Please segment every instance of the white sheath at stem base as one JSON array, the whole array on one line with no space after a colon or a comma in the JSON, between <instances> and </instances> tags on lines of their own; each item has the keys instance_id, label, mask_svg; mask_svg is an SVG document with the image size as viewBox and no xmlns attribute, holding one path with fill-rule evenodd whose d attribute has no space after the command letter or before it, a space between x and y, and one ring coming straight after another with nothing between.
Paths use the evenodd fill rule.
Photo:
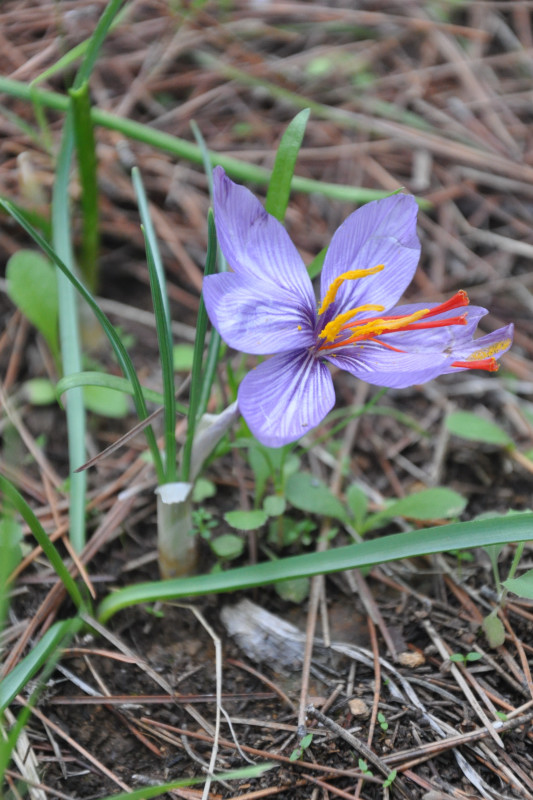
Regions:
<instances>
[{"instance_id":1,"label":"white sheath at stem base","mask_svg":"<svg viewBox=\"0 0 533 800\"><path fill-rule=\"evenodd\" d=\"M157 499L157 518L159 565L161 577L166 579L192 574L196 570L198 555L197 551L198 539L193 532L192 514L193 506L193 491L194 483L205 461L233 422L238 418L239 413L236 401L218 415L205 414L200 421L196 430L192 447L190 482L174 482L161 485L156 489Z\"/></svg>"},{"instance_id":2,"label":"white sheath at stem base","mask_svg":"<svg viewBox=\"0 0 533 800\"><path fill-rule=\"evenodd\" d=\"M156 488L157 500L158 549L160 573L163 579L172 578L190 574L195 571L197 564L197 542L196 537L193 533L192 514L192 493L193 485L189 483L169 483Z\"/></svg>"}]
</instances>

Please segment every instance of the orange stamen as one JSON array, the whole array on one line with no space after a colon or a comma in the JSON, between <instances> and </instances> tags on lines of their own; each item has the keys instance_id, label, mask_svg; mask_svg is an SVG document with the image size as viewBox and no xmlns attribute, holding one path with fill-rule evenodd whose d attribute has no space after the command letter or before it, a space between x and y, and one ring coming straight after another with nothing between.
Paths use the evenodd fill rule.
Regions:
<instances>
[{"instance_id":1,"label":"orange stamen","mask_svg":"<svg viewBox=\"0 0 533 800\"><path fill-rule=\"evenodd\" d=\"M457 361L451 363L452 367L468 369L478 369L493 372L497 371L500 368L495 358L486 358L479 360Z\"/></svg>"}]
</instances>

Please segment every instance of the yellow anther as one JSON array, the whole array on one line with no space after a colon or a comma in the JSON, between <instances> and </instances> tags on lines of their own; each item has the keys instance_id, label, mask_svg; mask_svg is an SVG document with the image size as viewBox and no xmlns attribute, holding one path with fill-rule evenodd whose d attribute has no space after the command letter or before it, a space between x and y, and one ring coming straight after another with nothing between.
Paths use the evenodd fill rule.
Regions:
<instances>
[{"instance_id":1,"label":"yellow anther","mask_svg":"<svg viewBox=\"0 0 533 800\"><path fill-rule=\"evenodd\" d=\"M471 354L465 359L468 361L477 361L489 358L500 352L510 346L512 340L506 339L494 343Z\"/></svg>"},{"instance_id":2,"label":"yellow anther","mask_svg":"<svg viewBox=\"0 0 533 800\"><path fill-rule=\"evenodd\" d=\"M337 316L326 325L320 334L320 338L323 338L330 342L334 341L343 326L353 317L358 313L362 312L375 311L379 312L383 311L385 307L381 305L369 304L352 309Z\"/></svg>"},{"instance_id":3,"label":"yellow anther","mask_svg":"<svg viewBox=\"0 0 533 800\"><path fill-rule=\"evenodd\" d=\"M385 269L383 264L380 264L372 268L347 271L336 278L330 285L318 311L318 315L322 315L334 301L337 293L341 285L346 281L360 278L375 274Z\"/></svg>"}]
</instances>

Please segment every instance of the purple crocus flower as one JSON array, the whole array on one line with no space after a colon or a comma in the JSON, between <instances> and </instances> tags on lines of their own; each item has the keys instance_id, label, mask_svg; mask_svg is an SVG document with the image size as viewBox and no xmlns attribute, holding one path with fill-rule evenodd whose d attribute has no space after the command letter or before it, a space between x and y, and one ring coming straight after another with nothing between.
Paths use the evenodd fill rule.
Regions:
<instances>
[{"instance_id":1,"label":"purple crocus flower","mask_svg":"<svg viewBox=\"0 0 533 800\"><path fill-rule=\"evenodd\" d=\"M255 355L274 355L246 375L238 391L239 408L254 436L266 446L278 447L297 439L320 423L336 402L328 362L372 384L397 388L423 383L443 374L472 369L497 370L496 360L511 346L513 326L509 325L474 341L473 337L479 320L487 311L470 303L462 290L446 302L395 306L413 277L421 249L416 232L417 205L413 197L399 194L365 205L350 215L334 234L325 258L321 276L321 299L318 305L305 265L282 224L266 212L249 190L232 182L221 167L214 168L214 212L219 245L232 271L205 277L203 288L204 299L211 322L231 348Z\"/></svg>"}]
</instances>

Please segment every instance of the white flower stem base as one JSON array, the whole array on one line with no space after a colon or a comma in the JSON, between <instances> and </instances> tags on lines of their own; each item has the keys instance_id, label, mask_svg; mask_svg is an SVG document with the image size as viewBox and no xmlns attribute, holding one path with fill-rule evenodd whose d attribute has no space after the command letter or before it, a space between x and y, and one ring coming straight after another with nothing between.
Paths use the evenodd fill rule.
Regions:
<instances>
[{"instance_id":1,"label":"white flower stem base","mask_svg":"<svg viewBox=\"0 0 533 800\"><path fill-rule=\"evenodd\" d=\"M178 482L161 485L156 489L157 499L157 519L159 563L161 577L165 579L189 575L195 572L197 566L198 552L197 536L192 534L192 493L193 485L189 483Z\"/></svg>"}]
</instances>

